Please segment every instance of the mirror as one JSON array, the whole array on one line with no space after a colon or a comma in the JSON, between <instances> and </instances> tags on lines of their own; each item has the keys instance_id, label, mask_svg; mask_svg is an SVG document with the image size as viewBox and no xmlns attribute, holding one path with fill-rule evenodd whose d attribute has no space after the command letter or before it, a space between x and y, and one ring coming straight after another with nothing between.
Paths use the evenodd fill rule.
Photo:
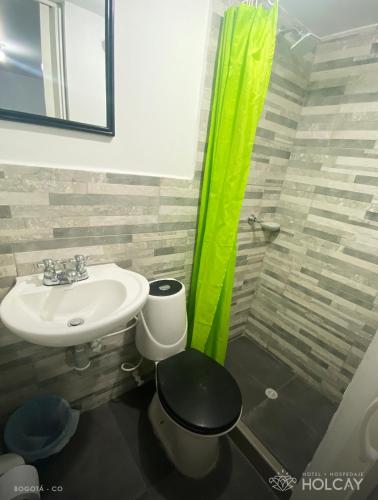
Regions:
<instances>
[{"instance_id":1,"label":"mirror","mask_svg":"<svg viewBox=\"0 0 378 500\"><path fill-rule=\"evenodd\" d=\"M0 119L13 120L31 123L105 134L114 135L113 50L113 9L112 0L0 0Z\"/></svg>"}]
</instances>

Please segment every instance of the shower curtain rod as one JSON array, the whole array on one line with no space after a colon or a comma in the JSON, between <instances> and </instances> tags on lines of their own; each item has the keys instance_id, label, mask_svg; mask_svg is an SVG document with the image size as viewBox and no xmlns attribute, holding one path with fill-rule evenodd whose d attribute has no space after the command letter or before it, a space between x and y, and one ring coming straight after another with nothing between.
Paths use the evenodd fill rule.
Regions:
<instances>
[{"instance_id":1,"label":"shower curtain rod","mask_svg":"<svg viewBox=\"0 0 378 500\"><path fill-rule=\"evenodd\" d=\"M311 30L300 21L297 17L291 15L281 4L279 0L277 0L279 10L281 11L290 18L305 29L307 32L313 34ZM264 1L268 3L271 7L275 4L275 0L242 0L241 3L246 4L252 6L258 7L258 5L264 3ZM315 36L320 39L317 35L313 35Z\"/></svg>"},{"instance_id":2,"label":"shower curtain rod","mask_svg":"<svg viewBox=\"0 0 378 500\"><path fill-rule=\"evenodd\" d=\"M248 5L253 5L257 7L260 2L260 0L243 0L242 3L244 3ZM272 6L274 5L275 1L273 0L266 0L269 5ZM280 5L279 7L281 8Z\"/></svg>"}]
</instances>

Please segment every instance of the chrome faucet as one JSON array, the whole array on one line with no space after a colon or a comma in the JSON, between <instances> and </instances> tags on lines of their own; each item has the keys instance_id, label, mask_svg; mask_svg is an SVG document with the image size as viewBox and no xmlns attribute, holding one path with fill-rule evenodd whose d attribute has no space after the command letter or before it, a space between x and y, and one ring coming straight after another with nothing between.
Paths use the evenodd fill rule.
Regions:
<instances>
[{"instance_id":1,"label":"chrome faucet","mask_svg":"<svg viewBox=\"0 0 378 500\"><path fill-rule=\"evenodd\" d=\"M61 285L66 284L71 284L75 282L84 280L88 278L88 272L86 266L87 258L82 255L75 255L75 257L70 259L64 260L45 259L36 265L37 269L41 269L44 273L43 280L43 284L47 286Z\"/></svg>"}]
</instances>

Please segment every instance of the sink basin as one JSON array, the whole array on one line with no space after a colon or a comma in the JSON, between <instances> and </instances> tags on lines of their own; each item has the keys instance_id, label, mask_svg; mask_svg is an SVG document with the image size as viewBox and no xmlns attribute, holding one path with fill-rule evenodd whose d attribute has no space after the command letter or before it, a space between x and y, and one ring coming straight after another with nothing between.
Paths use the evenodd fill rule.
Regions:
<instances>
[{"instance_id":1,"label":"sink basin","mask_svg":"<svg viewBox=\"0 0 378 500\"><path fill-rule=\"evenodd\" d=\"M148 296L149 288L147 280L142 275L120 268L115 263L88 267L89 279L71 284L52 286L43 286L43 275L18 277L15 285L4 299L0 307L0 316L3 323L15 334L29 342L45 346L72 346L89 342L121 329L141 310Z\"/></svg>"}]
</instances>

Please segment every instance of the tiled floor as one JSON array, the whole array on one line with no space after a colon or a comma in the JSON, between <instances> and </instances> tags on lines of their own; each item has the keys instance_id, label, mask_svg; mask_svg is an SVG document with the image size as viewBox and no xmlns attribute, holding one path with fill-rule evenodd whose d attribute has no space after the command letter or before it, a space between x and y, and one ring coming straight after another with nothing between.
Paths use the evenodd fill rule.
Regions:
<instances>
[{"instance_id":1,"label":"tiled floor","mask_svg":"<svg viewBox=\"0 0 378 500\"><path fill-rule=\"evenodd\" d=\"M230 344L226 361L226 365L238 382L243 396L243 409L242 420L279 462L285 467L287 471L299 477L311 459L326 430L330 420L337 406L326 399L323 395L296 376L290 368L259 347L255 342L244 336L233 340ZM274 388L278 393L278 398L274 400L267 398L265 394L266 388Z\"/></svg>"},{"instance_id":2,"label":"tiled floor","mask_svg":"<svg viewBox=\"0 0 378 500\"><path fill-rule=\"evenodd\" d=\"M77 432L73 439L61 453L36 464L40 475L40 480L46 490L53 485L63 485L63 493L54 493L45 490L42 500L157 500L161 499L174 500L196 499L201 500L245 500L275 500L272 491L231 441L227 438L222 439L221 456L216 469L205 479L198 481L191 480L179 474L168 460L153 433L147 415L147 408L153 393L152 382L129 393L119 399L81 416Z\"/></svg>"}]
</instances>

